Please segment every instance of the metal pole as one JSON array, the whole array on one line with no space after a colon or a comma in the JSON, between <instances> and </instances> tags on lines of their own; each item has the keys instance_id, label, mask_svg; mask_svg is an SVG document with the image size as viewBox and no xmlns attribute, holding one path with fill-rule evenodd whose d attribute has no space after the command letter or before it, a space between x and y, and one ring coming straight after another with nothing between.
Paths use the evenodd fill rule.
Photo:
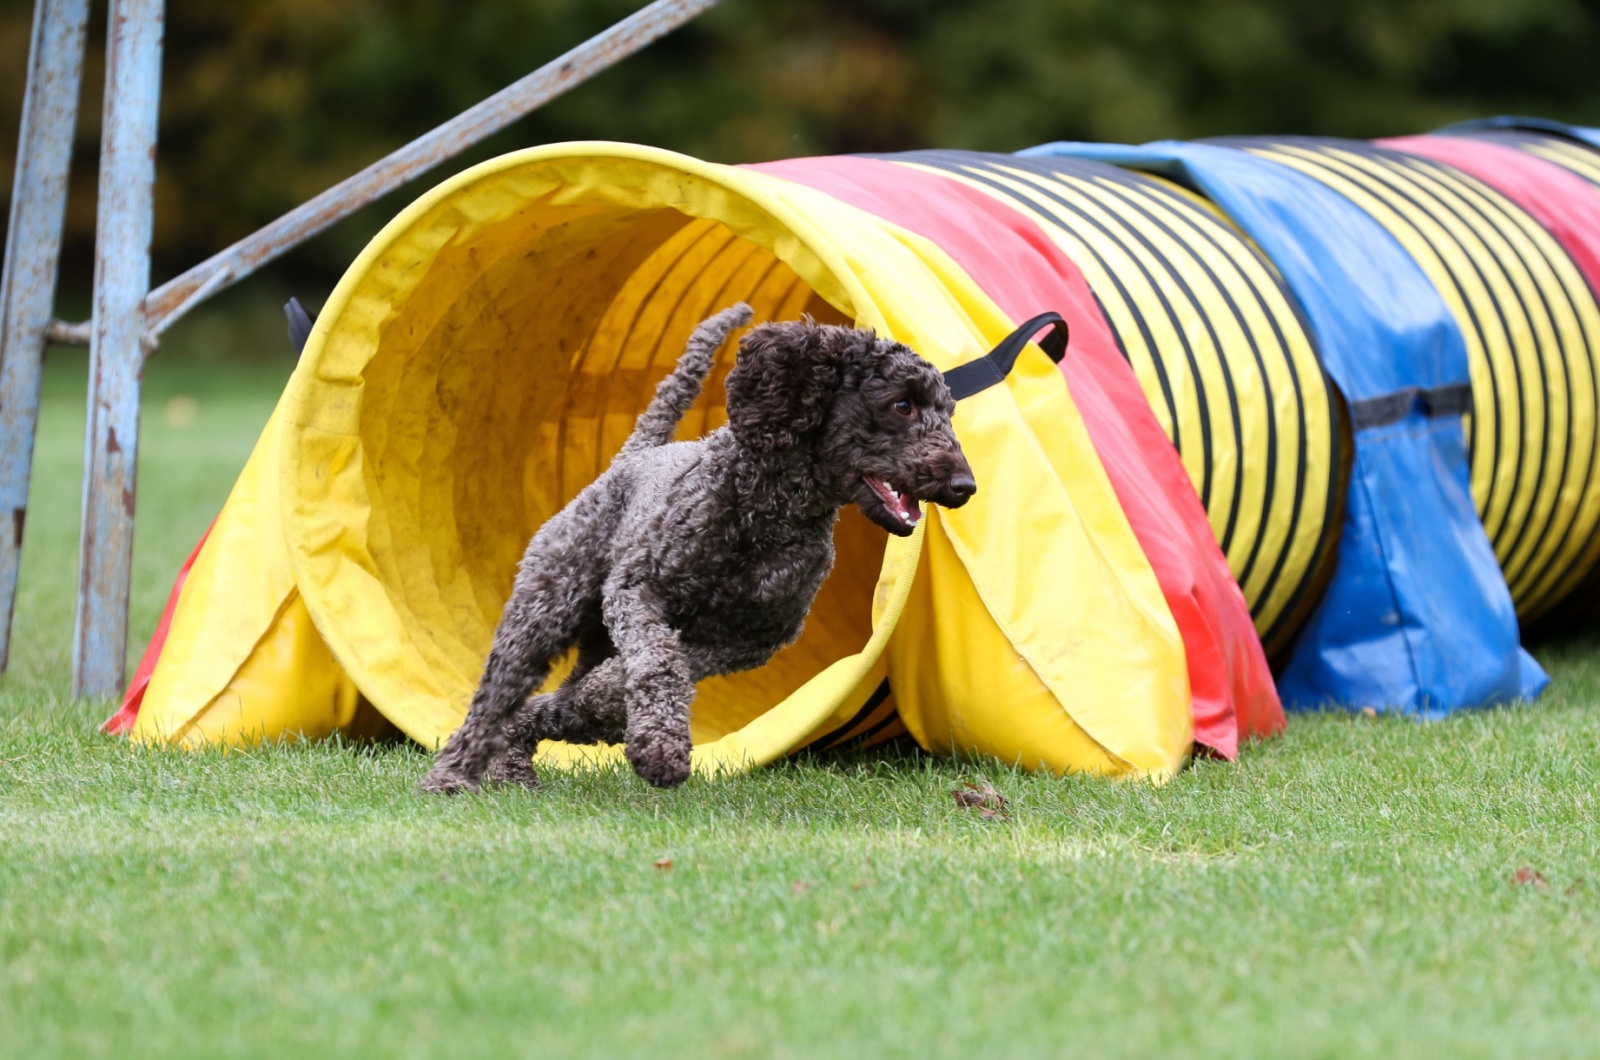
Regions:
<instances>
[{"instance_id":1,"label":"metal pole","mask_svg":"<svg viewBox=\"0 0 1600 1060\"><path fill-rule=\"evenodd\" d=\"M0 672L7 665L40 396L44 350L54 301L88 17L88 0L36 0L3 271L0 275Z\"/></svg>"},{"instance_id":2,"label":"metal pole","mask_svg":"<svg viewBox=\"0 0 1600 1060\"><path fill-rule=\"evenodd\" d=\"M84 470L84 496L72 686L74 695L116 695L124 680L134 515L140 392L145 326L144 299L149 287L154 184L163 26L163 0L111 0L97 210L96 256Z\"/></svg>"}]
</instances>

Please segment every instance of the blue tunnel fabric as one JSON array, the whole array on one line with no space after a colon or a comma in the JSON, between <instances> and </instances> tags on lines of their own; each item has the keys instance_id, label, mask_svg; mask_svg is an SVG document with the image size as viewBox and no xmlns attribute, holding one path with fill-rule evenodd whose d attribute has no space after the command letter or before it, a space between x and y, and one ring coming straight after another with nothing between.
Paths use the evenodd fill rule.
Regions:
<instances>
[{"instance_id":1,"label":"blue tunnel fabric","mask_svg":"<svg viewBox=\"0 0 1600 1060\"><path fill-rule=\"evenodd\" d=\"M1160 141L1143 147L1058 142L1019 152L1026 157L1071 156L1158 173L1201 191L1232 218L1277 266L1317 336L1326 369L1357 414L1382 409L1383 415L1356 415L1353 466L1336 571L1278 683L1284 705L1305 709L1331 705L1397 710L1424 718L1539 694L1548 679L1520 645L1514 605L1471 496L1460 402L1429 400L1470 386L1465 342L1442 297L1398 242L1356 205L1326 187L1286 167L1225 146Z\"/></svg>"}]
</instances>

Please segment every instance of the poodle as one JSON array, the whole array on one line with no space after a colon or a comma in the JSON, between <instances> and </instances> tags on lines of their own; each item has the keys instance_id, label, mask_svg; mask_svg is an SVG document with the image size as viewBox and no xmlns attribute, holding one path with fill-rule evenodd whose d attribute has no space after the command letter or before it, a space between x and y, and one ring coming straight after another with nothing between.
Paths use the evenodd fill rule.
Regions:
<instances>
[{"instance_id":1,"label":"poodle","mask_svg":"<svg viewBox=\"0 0 1600 1060\"><path fill-rule=\"evenodd\" d=\"M758 667L798 637L811 604L834 562L833 530L843 505L854 502L870 520L893 535L910 536L921 517L920 500L958 508L975 495L976 481L951 428L954 399L941 373L909 348L864 330L801 321L764 323L745 335L726 385L728 424L695 441L672 442L674 429L700 392L715 352L753 314L742 302L701 323L608 470L536 531L522 559L465 722L441 750L422 787L443 794L477 789L485 780L538 786L531 759L539 741L622 742L636 773L657 787L677 786L690 775L690 710L697 680ZM530 697L560 656L576 644L576 666L556 691Z\"/></svg>"}]
</instances>

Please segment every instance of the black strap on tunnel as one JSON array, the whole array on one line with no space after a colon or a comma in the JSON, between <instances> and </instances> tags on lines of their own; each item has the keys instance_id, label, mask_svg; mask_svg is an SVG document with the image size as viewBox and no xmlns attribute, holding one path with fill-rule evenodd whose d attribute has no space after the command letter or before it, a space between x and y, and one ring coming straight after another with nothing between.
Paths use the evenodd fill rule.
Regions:
<instances>
[{"instance_id":1,"label":"black strap on tunnel","mask_svg":"<svg viewBox=\"0 0 1600 1060\"><path fill-rule=\"evenodd\" d=\"M1052 332L1038 343L1052 361L1059 364L1064 357L1069 339L1069 330L1062 316L1055 312L1044 312L1025 322L983 358L964 364L944 373L944 379L957 400L969 397L1004 381L1021 351L1038 331L1047 325L1052 326Z\"/></svg>"},{"instance_id":2,"label":"black strap on tunnel","mask_svg":"<svg viewBox=\"0 0 1600 1060\"><path fill-rule=\"evenodd\" d=\"M1350 408L1353 425L1358 430L1390 425L1403 419L1415 405L1427 417L1462 415L1470 411L1472 406L1472 391L1470 383L1456 383L1433 388L1406 388L1392 393L1350 402Z\"/></svg>"},{"instance_id":3,"label":"black strap on tunnel","mask_svg":"<svg viewBox=\"0 0 1600 1060\"><path fill-rule=\"evenodd\" d=\"M303 352L313 326L313 320L296 298L291 298L284 308L288 323L289 338L297 354Z\"/></svg>"}]
</instances>

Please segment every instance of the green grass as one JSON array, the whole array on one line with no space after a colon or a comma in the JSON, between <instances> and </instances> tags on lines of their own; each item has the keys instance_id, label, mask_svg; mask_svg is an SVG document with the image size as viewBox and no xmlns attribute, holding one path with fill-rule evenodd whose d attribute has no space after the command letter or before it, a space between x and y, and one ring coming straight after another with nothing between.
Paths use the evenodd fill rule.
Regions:
<instances>
[{"instance_id":1,"label":"green grass","mask_svg":"<svg viewBox=\"0 0 1600 1060\"><path fill-rule=\"evenodd\" d=\"M12 672L0 687L0 1056L547 1055L823 1056L1296 1055L1593 1055L1600 1032L1600 637L1579 638L1541 652L1555 684L1538 706L1476 714L1434 725L1344 716L1296 717L1286 738L1248 749L1237 765L1202 762L1165 787L1037 777L903 753L791 763L740 778L657 793L623 772L551 776L546 791L442 800L414 792L426 758L412 747L315 745L226 754L138 751L94 732L108 705L66 698L82 414L81 363L66 354L49 374ZM225 496L288 370L287 362L207 360L194 350L246 341L225 331L203 342L205 317L185 332L188 353L150 365L135 576L135 637L142 648L176 567ZM956 806L948 790L983 775L1012 799L1009 818L991 822ZM179 394L198 402L192 426L169 426L165 413ZM1513 883L1519 868L1537 871L1547 885ZM263 317L264 346L275 348L278 324Z\"/></svg>"}]
</instances>

